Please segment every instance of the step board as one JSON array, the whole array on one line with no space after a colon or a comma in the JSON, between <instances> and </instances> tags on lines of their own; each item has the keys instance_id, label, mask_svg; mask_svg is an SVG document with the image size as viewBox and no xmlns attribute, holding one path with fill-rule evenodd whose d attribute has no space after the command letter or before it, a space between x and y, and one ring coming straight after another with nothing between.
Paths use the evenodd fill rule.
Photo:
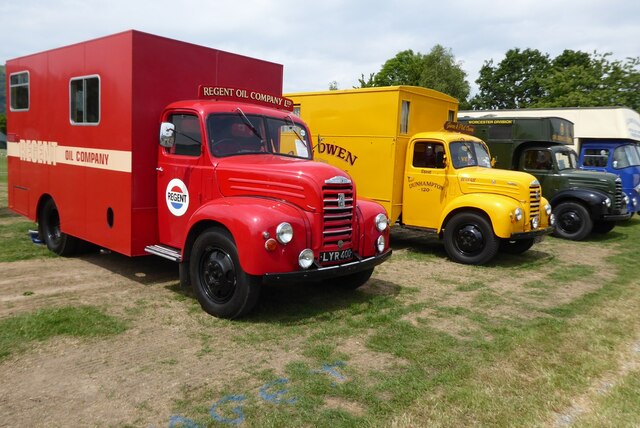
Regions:
<instances>
[{"instance_id":1,"label":"step board","mask_svg":"<svg viewBox=\"0 0 640 428\"><path fill-rule=\"evenodd\" d=\"M175 248L163 245L158 244L156 245L152 245L145 247L145 252L177 262L181 262L181 254L180 250Z\"/></svg>"}]
</instances>

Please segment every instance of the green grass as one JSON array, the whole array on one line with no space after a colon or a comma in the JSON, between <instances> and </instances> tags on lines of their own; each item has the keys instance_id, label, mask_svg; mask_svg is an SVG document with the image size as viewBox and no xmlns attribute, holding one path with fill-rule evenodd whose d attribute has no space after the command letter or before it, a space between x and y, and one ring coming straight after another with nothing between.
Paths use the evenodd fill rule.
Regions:
<instances>
[{"instance_id":1,"label":"green grass","mask_svg":"<svg viewBox=\"0 0 640 428\"><path fill-rule=\"evenodd\" d=\"M34 244L28 236L28 231L38 226L28 221L13 221L0 226L0 262L9 262L39 258L55 257L55 254L49 251L45 245L38 244Z\"/></svg>"},{"instance_id":2,"label":"green grass","mask_svg":"<svg viewBox=\"0 0 640 428\"><path fill-rule=\"evenodd\" d=\"M0 149L0 184L6 184L7 182L8 177L7 172L7 153L6 149Z\"/></svg>"},{"instance_id":3,"label":"green grass","mask_svg":"<svg viewBox=\"0 0 640 428\"><path fill-rule=\"evenodd\" d=\"M127 324L123 321L107 314L99 308L91 306L74 307L70 306L57 308L44 308L32 313L24 314L0 320L0 361L17 352L21 352L28 348L30 343L36 341L44 341L56 336L66 336L86 338L105 337L121 333L127 329Z\"/></svg>"},{"instance_id":4,"label":"green grass","mask_svg":"<svg viewBox=\"0 0 640 428\"><path fill-rule=\"evenodd\" d=\"M381 294L350 293L335 289L304 287L270 290L262 300L257 315L235 323L209 319L210 326L224 326L235 331L234 342L260 352L295 346L299 358L286 365L284 371L256 374L251 371L224 387L196 389L175 401L174 412L203 425L218 426L209 415L210 407L228 395L241 394L245 400L220 404L220 414L232 419L235 406L243 413L245 426L329 426L334 427L385 426L535 426L552 424L563 410L571 407L572 398L588 393L594 380L615 370L626 345L640 336L640 297L636 258L640 251L640 222L636 219L596 245L611 251L605 269L612 274L604 285L594 291L556 301L552 294L577 285L575 280L594 281L598 268L558 257L554 247L565 242L550 238L546 249L517 257L507 256L488 267L467 267L472 279L444 281L442 294L424 298L416 288L400 287ZM599 402L593 417L578 420L585 426L602 426L601 414L620 414L610 426L626 426L640 418L640 404L636 401L637 373L632 373ZM260 398L260 387L283 377L288 380L280 397L295 398L295 403L272 404ZM416 271L437 279L446 274L441 271L428 272L434 260L427 253ZM521 277L522 287L499 289L496 280ZM334 371L344 377L341 381L321 370L324 365L336 363Z\"/></svg>"}]
</instances>

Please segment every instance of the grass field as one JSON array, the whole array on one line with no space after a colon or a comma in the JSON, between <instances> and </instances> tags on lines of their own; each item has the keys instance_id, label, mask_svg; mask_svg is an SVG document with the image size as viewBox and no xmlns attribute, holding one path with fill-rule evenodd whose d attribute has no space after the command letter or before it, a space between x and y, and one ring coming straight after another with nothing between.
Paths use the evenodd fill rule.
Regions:
<instances>
[{"instance_id":1,"label":"grass field","mask_svg":"<svg viewBox=\"0 0 640 428\"><path fill-rule=\"evenodd\" d=\"M71 350L60 336L70 335L89 341L81 351L111 366L110 376L127 371L121 387L127 392L120 402L116 392L107 393L108 376L91 375L98 386L94 398L107 408L131 405L117 420L83 419L86 424L104 426L252 426L396 427L527 426L630 427L640 424L640 281L637 274L640 249L640 221L637 217L605 234L578 243L549 238L522 256L501 256L489 266L462 266L448 261L440 243L422 237L393 232L394 257L378 268L369 284L354 292L316 285L265 288L256 312L245 319L231 322L206 316L192 296L181 292L170 264L156 270L167 270L169 279L123 282L123 264L142 271L141 263L112 256L90 256L74 261L50 257L45 250L26 241L25 228L32 226L6 211L6 186L0 195L0 271L23 269L26 276L41 263L64 272L78 268L77 288L68 293L69 280L48 298L46 285L15 291L7 281L0 286L4 317L0 322L0 375L15 369L23 358L41 365L54 358L63 366ZM119 367L112 352L139 352L140 343L167 343L160 358L130 357ZM4 421L15 424L41 421L35 410L5 398L17 415ZM81 293L90 274L114 279L113 288L96 288L95 295ZM53 407L48 411L53 425L69 425L73 409L56 415ZM156 399L142 399L154 377L175 388L158 387ZM31 298L37 303L26 309L19 305ZM117 292L127 294L118 301Z\"/></svg>"}]
</instances>

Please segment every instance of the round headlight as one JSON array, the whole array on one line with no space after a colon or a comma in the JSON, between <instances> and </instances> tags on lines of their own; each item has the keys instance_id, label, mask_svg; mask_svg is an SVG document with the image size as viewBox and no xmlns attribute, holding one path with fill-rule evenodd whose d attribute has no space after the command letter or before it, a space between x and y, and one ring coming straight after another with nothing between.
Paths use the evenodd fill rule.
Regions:
<instances>
[{"instance_id":1,"label":"round headlight","mask_svg":"<svg viewBox=\"0 0 640 428\"><path fill-rule=\"evenodd\" d=\"M638 203L637 199L634 197L632 201L633 206L636 207Z\"/></svg>"},{"instance_id":2,"label":"round headlight","mask_svg":"<svg viewBox=\"0 0 640 428\"><path fill-rule=\"evenodd\" d=\"M625 204L629 204L630 200L628 196L626 195L624 195L623 199Z\"/></svg>"},{"instance_id":3,"label":"round headlight","mask_svg":"<svg viewBox=\"0 0 640 428\"><path fill-rule=\"evenodd\" d=\"M522 213L523 215L521 208L517 207L514 212L514 216L517 221L520 221L522 218Z\"/></svg>"},{"instance_id":4,"label":"round headlight","mask_svg":"<svg viewBox=\"0 0 640 428\"><path fill-rule=\"evenodd\" d=\"M537 229L539 225L539 220L537 216L532 218L531 223L532 229Z\"/></svg>"},{"instance_id":5,"label":"round headlight","mask_svg":"<svg viewBox=\"0 0 640 428\"><path fill-rule=\"evenodd\" d=\"M384 231L387 228L389 224L389 220L385 214L381 213L377 215L375 219L376 227L380 232Z\"/></svg>"},{"instance_id":6,"label":"round headlight","mask_svg":"<svg viewBox=\"0 0 640 428\"><path fill-rule=\"evenodd\" d=\"M548 216L551 215L552 209L550 205L551 204L545 204L545 208L544 206L545 211Z\"/></svg>"},{"instance_id":7,"label":"round headlight","mask_svg":"<svg viewBox=\"0 0 640 428\"><path fill-rule=\"evenodd\" d=\"M611 199L607 197L603 202L604 206L605 204L607 208L611 207Z\"/></svg>"},{"instance_id":8,"label":"round headlight","mask_svg":"<svg viewBox=\"0 0 640 428\"><path fill-rule=\"evenodd\" d=\"M549 224L550 226L554 226L556 222L555 214L551 214L549 218Z\"/></svg>"},{"instance_id":9,"label":"round headlight","mask_svg":"<svg viewBox=\"0 0 640 428\"><path fill-rule=\"evenodd\" d=\"M299 261L299 266L303 269L307 269L313 264L314 260L314 254L312 250L310 249L304 249L299 255L298 259Z\"/></svg>"},{"instance_id":10,"label":"round headlight","mask_svg":"<svg viewBox=\"0 0 640 428\"><path fill-rule=\"evenodd\" d=\"M277 226L276 231L276 239L282 244L287 244L292 240L293 236L293 229L291 225L287 222L283 222Z\"/></svg>"},{"instance_id":11,"label":"round headlight","mask_svg":"<svg viewBox=\"0 0 640 428\"><path fill-rule=\"evenodd\" d=\"M384 251L385 245L386 244L384 236L382 236L382 235L378 237L376 241L376 246L378 253L380 253Z\"/></svg>"}]
</instances>

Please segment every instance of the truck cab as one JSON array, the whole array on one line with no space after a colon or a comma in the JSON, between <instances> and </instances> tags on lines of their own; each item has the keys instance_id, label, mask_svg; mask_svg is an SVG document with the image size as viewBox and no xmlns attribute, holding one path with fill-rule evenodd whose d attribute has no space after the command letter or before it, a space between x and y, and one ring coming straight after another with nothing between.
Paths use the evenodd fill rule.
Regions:
<instances>
[{"instance_id":1,"label":"truck cab","mask_svg":"<svg viewBox=\"0 0 640 428\"><path fill-rule=\"evenodd\" d=\"M493 155L496 167L521 171L534 175L542 186L543 195L551 202L556 219L554 234L565 239L576 240L584 240L591 232L606 233L612 230L618 222L626 220L632 215L628 211L628 198L622 190L622 181L616 175L604 172L584 171L577 168L577 154L570 146L573 136L573 123L561 118L527 118L490 116L486 118L460 118L461 122L472 126L475 135L486 141Z\"/></svg>"},{"instance_id":2,"label":"truck cab","mask_svg":"<svg viewBox=\"0 0 640 428\"><path fill-rule=\"evenodd\" d=\"M580 139L580 151L578 159L578 164L580 168L588 171L597 171L614 173L619 176L622 182L622 189L629 199L628 210L632 214L640 210L640 146L637 142L633 142L628 140L606 139L586 139Z\"/></svg>"},{"instance_id":3,"label":"truck cab","mask_svg":"<svg viewBox=\"0 0 640 428\"><path fill-rule=\"evenodd\" d=\"M475 137L453 132L426 132L414 135L410 140L407 152L403 198L403 213L398 222L404 226L424 228L441 235L447 252L469 262L478 262L500 248L504 251L515 253L524 252L551 230L551 207L542 196L538 181L528 174L521 174L492 169L489 151L485 143Z\"/></svg>"}]
</instances>

